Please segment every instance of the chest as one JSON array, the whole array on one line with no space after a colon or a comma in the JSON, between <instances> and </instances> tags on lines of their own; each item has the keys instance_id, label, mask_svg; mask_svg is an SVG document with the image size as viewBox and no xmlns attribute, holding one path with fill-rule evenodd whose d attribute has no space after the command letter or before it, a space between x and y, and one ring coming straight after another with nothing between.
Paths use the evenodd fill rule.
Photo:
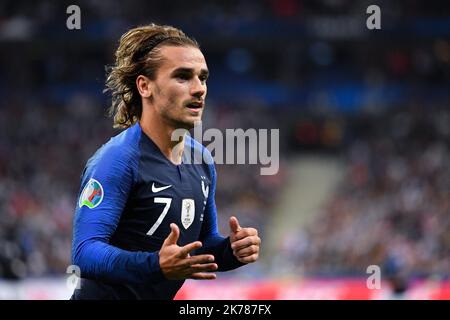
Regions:
<instances>
[{"instance_id":1,"label":"chest","mask_svg":"<svg viewBox=\"0 0 450 320\"><path fill-rule=\"evenodd\" d=\"M180 230L179 245L183 245L198 239L204 217L206 204L208 200L211 181L207 167L200 165L189 164L176 166L168 164L163 161L153 161L146 164L141 164L139 181L136 185L129 200L129 207L125 219L134 226L134 228L140 235L156 245L162 243L170 232L170 223L176 223Z\"/></svg>"}]
</instances>

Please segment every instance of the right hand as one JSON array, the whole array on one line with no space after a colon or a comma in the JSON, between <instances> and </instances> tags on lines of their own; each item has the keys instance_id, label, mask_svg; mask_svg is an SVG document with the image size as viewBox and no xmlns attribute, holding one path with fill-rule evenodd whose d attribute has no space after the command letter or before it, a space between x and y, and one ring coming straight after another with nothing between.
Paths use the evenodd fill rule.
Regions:
<instances>
[{"instance_id":1,"label":"right hand","mask_svg":"<svg viewBox=\"0 0 450 320\"><path fill-rule=\"evenodd\" d=\"M174 280L190 279L207 280L211 280L216 279L216 274L209 272L217 270L218 266L214 262L214 256L209 254L190 256L190 252L200 248L203 244L199 241L193 242L181 247L177 245L180 233L178 226L175 223L170 224L171 232L164 242L159 252L159 261L161 270L167 279Z\"/></svg>"}]
</instances>

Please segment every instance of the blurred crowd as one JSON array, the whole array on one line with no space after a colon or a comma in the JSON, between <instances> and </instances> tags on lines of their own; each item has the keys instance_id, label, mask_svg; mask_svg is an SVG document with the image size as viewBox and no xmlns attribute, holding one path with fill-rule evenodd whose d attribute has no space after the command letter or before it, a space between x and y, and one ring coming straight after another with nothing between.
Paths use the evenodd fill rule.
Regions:
<instances>
[{"instance_id":1,"label":"blurred crowd","mask_svg":"<svg viewBox=\"0 0 450 320\"><path fill-rule=\"evenodd\" d=\"M105 117L108 100L102 93L105 65L113 63L113 55L119 36L130 27L151 22L170 24L181 28L200 42L210 69L208 101L203 128L280 128L280 173L273 176L261 176L259 165L218 165L217 202L221 232L228 233L228 216L237 215L242 224L256 226L264 236L268 217L286 179L289 156L304 152L327 152L343 156L348 166L347 178L318 221L287 244L288 260L303 274L358 274L370 264L379 264L394 274L398 270L420 274L449 274L449 169L445 166L449 159L450 3L439 0L398 2L379 1L382 11L382 31L369 32L366 27L366 8L372 1L335 0L197 1L76 1L81 10L81 30L66 29L67 8L73 1L4 1L0 2L0 206L0 278L16 279L26 277L63 274L70 262L72 223L83 165L95 150L118 132L112 129L112 120Z\"/></svg>"},{"instance_id":2,"label":"blurred crowd","mask_svg":"<svg viewBox=\"0 0 450 320\"><path fill-rule=\"evenodd\" d=\"M106 137L111 131L108 125L102 119L98 108L86 96L75 96L68 105L51 105L43 101L36 101L19 98L0 104L0 124L2 131L0 138L0 247L0 276L8 278L50 274L62 274L70 263L71 226L83 165L95 148L105 142Z\"/></svg>"},{"instance_id":3,"label":"blurred crowd","mask_svg":"<svg viewBox=\"0 0 450 320\"><path fill-rule=\"evenodd\" d=\"M450 273L450 109L446 107L409 107L366 117L360 116L347 122L349 137L343 158L347 168L342 181L338 186L336 193L309 226L286 243L283 256L298 274L327 276L331 275L364 276L369 265L379 265L383 276L403 278L433 276L448 278Z\"/></svg>"}]
</instances>

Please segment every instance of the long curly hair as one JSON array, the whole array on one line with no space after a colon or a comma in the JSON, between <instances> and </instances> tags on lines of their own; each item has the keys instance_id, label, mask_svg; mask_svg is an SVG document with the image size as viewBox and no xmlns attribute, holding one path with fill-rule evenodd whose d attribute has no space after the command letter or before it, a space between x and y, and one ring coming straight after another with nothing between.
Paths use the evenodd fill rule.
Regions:
<instances>
[{"instance_id":1,"label":"long curly hair","mask_svg":"<svg viewBox=\"0 0 450 320\"><path fill-rule=\"evenodd\" d=\"M141 26L131 29L122 35L117 49L115 53L115 64L107 67L106 72L107 74L104 93L110 93L112 97L112 102L107 113L114 118L114 128L128 128L137 122L141 118L142 110L142 101L136 85L136 79L139 75L143 75L147 77L151 80L155 80L156 76L156 72L162 61L160 50L163 45L178 46L188 46L199 48L197 41L186 36L184 32L174 27L166 25L158 25L152 24Z\"/></svg>"}]
</instances>

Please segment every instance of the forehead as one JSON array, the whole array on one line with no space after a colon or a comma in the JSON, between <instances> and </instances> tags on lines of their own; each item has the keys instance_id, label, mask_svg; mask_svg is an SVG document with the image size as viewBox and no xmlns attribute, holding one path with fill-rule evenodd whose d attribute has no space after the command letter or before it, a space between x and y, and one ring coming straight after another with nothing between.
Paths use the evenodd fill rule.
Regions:
<instances>
[{"instance_id":1,"label":"forehead","mask_svg":"<svg viewBox=\"0 0 450 320\"><path fill-rule=\"evenodd\" d=\"M194 71L199 71L203 69L207 69L206 61L201 51L197 48L192 47L188 46L189 47L163 46L160 52L163 59L160 69L173 70L179 68L188 68L196 70Z\"/></svg>"}]
</instances>

